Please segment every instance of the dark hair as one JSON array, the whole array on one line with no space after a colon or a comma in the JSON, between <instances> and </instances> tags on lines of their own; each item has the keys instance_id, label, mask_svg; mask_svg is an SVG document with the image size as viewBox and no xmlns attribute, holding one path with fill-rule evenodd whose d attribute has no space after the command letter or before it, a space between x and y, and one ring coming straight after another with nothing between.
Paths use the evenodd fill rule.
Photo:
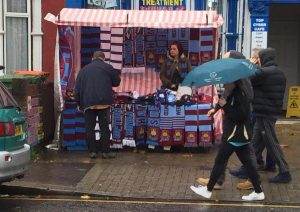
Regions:
<instances>
[{"instance_id":1,"label":"dark hair","mask_svg":"<svg viewBox=\"0 0 300 212\"><path fill-rule=\"evenodd\" d=\"M173 41L170 45L170 46L175 45L177 46L179 53L179 57L183 54L184 50L183 52L183 48L180 42L176 41ZM170 48L169 50L169 56L170 54Z\"/></svg>"},{"instance_id":2,"label":"dark hair","mask_svg":"<svg viewBox=\"0 0 300 212\"><path fill-rule=\"evenodd\" d=\"M245 56L241 53L240 52L233 50L231 50L229 51L230 55L229 53L229 58L240 59L245 59Z\"/></svg>"}]
</instances>

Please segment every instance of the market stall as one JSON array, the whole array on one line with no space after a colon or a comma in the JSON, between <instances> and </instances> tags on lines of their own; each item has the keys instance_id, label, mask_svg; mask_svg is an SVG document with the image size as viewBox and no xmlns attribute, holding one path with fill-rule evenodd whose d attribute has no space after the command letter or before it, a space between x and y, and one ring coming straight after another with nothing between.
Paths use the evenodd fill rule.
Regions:
<instances>
[{"instance_id":1,"label":"market stall","mask_svg":"<svg viewBox=\"0 0 300 212\"><path fill-rule=\"evenodd\" d=\"M64 110L64 145L70 149L81 149L85 146L83 117L76 109L74 102L68 101L67 90L74 89L76 74L82 66L90 62L92 53L96 50L101 50L105 52L107 62L113 65L121 74L121 85L114 90L118 93L132 92L134 97L141 97L159 92L160 82L159 76L160 68L166 57L166 53L170 42L178 40L182 43L185 53L190 59L193 67L216 58L218 43L218 29L222 24L222 18L214 11L167 11L127 10L71 9L65 8L56 16L48 13L45 19L58 25L59 42L59 68L57 72L60 89L65 101ZM150 103L141 101L131 106L132 102L117 102L112 111L112 147L120 148L124 145L135 146L139 144L146 144L151 148L157 146L164 146L183 145L191 147L202 145L211 145L213 134L212 120L205 118L205 112L212 107L212 99L217 95L214 89L210 86L199 90L201 94L194 98L194 104L177 106L169 102L162 103L160 98Z\"/></svg>"}]
</instances>

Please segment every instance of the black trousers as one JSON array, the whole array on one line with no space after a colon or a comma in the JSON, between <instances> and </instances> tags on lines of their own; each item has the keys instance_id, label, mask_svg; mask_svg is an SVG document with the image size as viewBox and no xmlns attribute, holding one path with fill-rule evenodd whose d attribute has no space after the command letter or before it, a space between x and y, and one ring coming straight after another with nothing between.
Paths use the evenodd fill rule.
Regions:
<instances>
[{"instance_id":1,"label":"black trousers","mask_svg":"<svg viewBox=\"0 0 300 212\"><path fill-rule=\"evenodd\" d=\"M97 153L99 152L108 153L110 150L110 136L109 123L110 119L109 112L109 108L105 109L100 109L102 110L94 109L89 109L84 112L85 119L86 139L87 141L89 152L93 152ZM95 133L96 119L98 116L98 121L100 129L101 136L100 139L100 143L96 142Z\"/></svg>"},{"instance_id":2,"label":"black trousers","mask_svg":"<svg viewBox=\"0 0 300 212\"><path fill-rule=\"evenodd\" d=\"M276 135L275 128L276 120L274 119L270 119L262 117L257 117L256 120L253 131L253 135L252 139L255 152L257 159L261 154L265 147L266 148L268 153L279 167L279 173L282 173L289 172L289 167L286 161L278 140Z\"/></svg>"},{"instance_id":3,"label":"black trousers","mask_svg":"<svg viewBox=\"0 0 300 212\"><path fill-rule=\"evenodd\" d=\"M236 153L239 159L245 167L251 181L254 187L255 192L258 193L262 192L262 190L260 186L260 178L257 172L255 165L253 164L253 160L251 157L251 148L250 144L245 145L240 147L236 147L232 145L226 141L222 141L217 155L215 161L214 166L212 170L209 182L207 186L208 191L212 191L214 186L217 182L220 176L223 174L227 164L228 160L233 153L234 152Z\"/></svg>"}]
</instances>

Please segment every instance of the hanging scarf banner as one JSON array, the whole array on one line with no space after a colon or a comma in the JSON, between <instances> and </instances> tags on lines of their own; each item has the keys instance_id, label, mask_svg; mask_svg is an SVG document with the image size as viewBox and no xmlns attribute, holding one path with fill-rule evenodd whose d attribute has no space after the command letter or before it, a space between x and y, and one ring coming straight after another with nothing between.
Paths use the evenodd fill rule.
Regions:
<instances>
[{"instance_id":1,"label":"hanging scarf banner","mask_svg":"<svg viewBox=\"0 0 300 212\"><path fill-rule=\"evenodd\" d=\"M186 1L184 0L140 0L139 4L140 6L140 10L185 10L186 8Z\"/></svg>"},{"instance_id":2,"label":"hanging scarf banner","mask_svg":"<svg viewBox=\"0 0 300 212\"><path fill-rule=\"evenodd\" d=\"M66 92L67 88L69 88L73 89L75 86L75 79L74 58L74 54L73 56L74 48L74 40L75 38L74 27L64 26L60 26L58 27L59 37L59 52L60 74L60 83L63 97Z\"/></svg>"}]
</instances>

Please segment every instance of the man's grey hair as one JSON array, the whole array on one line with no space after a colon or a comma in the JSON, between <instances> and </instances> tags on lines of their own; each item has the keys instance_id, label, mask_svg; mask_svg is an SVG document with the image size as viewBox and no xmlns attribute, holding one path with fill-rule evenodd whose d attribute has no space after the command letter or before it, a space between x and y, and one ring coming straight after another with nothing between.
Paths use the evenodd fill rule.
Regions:
<instances>
[{"instance_id":1,"label":"man's grey hair","mask_svg":"<svg viewBox=\"0 0 300 212\"><path fill-rule=\"evenodd\" d=\"M104 52L100 51L95 51L93 55L93 59L99 58L103 60L105 60L105 56Z\"/></svg>"}]
</instances>

